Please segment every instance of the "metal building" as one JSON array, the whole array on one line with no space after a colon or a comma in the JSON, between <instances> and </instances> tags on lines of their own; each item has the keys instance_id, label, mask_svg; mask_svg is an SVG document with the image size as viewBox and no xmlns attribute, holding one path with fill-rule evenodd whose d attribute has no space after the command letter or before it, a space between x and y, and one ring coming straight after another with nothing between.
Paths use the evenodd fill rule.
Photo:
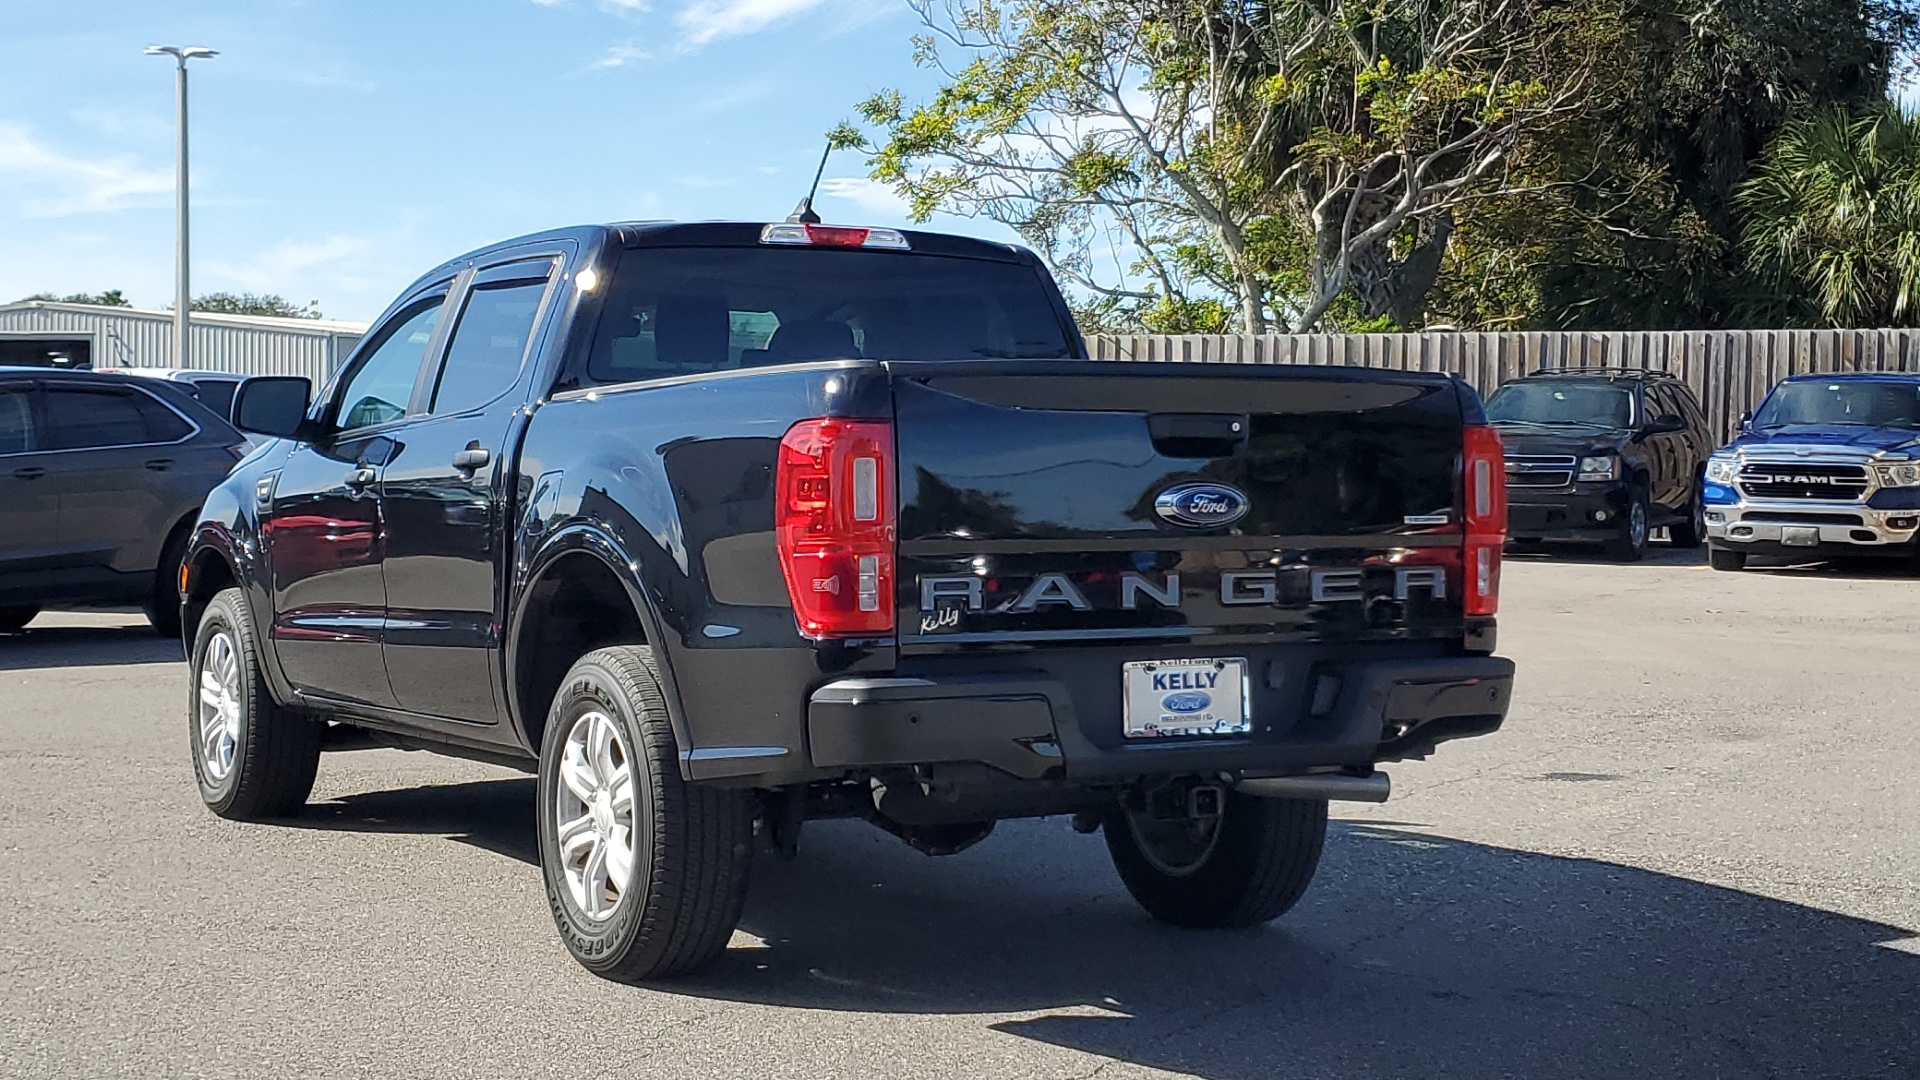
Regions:
<instances>
[{"instance_id":1,"label":"metal building","mask_svg":"<svg viewBox=\"0 0 1920 1080\"><path fill-rule=\"evenodd\" d=\"M109 368L118 367L174 367L171 312L44 301L24 301L0 306L0 364ZM190 316L190 367L248 374L303 375L320 385L348 355L368 325L353 322L192 312Z\"/></svg>"}]
</instances>

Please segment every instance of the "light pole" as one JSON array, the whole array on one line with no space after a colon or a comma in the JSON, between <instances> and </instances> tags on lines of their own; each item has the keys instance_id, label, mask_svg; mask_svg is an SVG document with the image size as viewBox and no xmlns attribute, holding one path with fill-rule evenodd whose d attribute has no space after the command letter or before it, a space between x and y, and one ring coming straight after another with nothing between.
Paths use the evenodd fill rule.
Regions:
<instances>
[{"instance_id":1,"label":"light pole","mask_svg":"<svg viewBox=\"0 0 1920 1080\"><path fill-rule=\"evenodd\" d=\"M189 272L189 178L188 155L188 61L197 58L209 58L219 54L209 48L152 45L144 51L149 55L169 55L177 60L177 167L176 190L176 293L174 317L174 367L189 368L189 317L190 295Z\"/></svg>"}]
</instances>

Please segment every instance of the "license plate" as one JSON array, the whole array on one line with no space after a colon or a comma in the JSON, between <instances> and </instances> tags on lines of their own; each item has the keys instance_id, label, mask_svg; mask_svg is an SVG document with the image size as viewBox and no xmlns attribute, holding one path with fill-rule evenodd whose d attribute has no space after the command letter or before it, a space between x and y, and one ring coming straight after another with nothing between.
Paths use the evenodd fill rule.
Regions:
<instances>
[{"instance_id":1,"label":"license plate","mask_svg":"<svg viewBox=\"0 0 1920 1080\"><path fill-rule=\"evenodd\" d=\"M1123 664L1124 710L1124 734L1130 738L1154 738L1245 733L1250 729L1247 677L1248 660L1241 658L1207 658L1134 662Z\"/></svg>"},{"instance_id":2,"label":"license plate","mask_svg":"<svg viewBox=\"0 0 1920 1080\"><path fill-rule=\"evenodd\" d=\"M1781 539L1782 545L1789 546L1815 547L1820 543L1820 533L1818 527L1782 527Z\"/></svg>"}]
</instances>

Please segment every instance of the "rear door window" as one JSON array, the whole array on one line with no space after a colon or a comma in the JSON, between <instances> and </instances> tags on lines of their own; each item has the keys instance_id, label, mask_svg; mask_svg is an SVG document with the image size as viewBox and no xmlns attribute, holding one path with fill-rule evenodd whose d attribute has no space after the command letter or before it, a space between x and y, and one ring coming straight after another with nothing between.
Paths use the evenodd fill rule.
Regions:
<instances>
[{"instance_id":1,"label":"rear door window","mask_svg":"<svg viewBox=\"0 0 1920 1080\"><path fill-rule=\"evenodd\" d=\"M643 248L625 252L609 289L587 366L588 382L607 383L833 359L952 360L983 358L1066 358L1075 355L1069 330L1052 302L1052 289L1031 265L957 257L823 249L726 248Z\"/></svg>"},{"instance_id":2,"label":"rear door window","mask_svg":"<svg viewBox=\"0 0 1920 1080\"><path fill-rule=\"evenodd\" d=\"M430 400L429 411L437 415L460 412L495 400L516 382L534 334L555 261L546 259L483 270L468 292Z\"/></svg>"},{"instance_id":3,"label":"rear door window","mask_svg":"<svg viewBox=\"0 0 1920 1080\"><path fill-rule=\"evenodd\" d=\"M45 430L41 448L51 450L72 450L173 442L191 433L191 426L172 410L142 392L127 389L49 386L44 390Z\"/></svg>"}]
</instances>

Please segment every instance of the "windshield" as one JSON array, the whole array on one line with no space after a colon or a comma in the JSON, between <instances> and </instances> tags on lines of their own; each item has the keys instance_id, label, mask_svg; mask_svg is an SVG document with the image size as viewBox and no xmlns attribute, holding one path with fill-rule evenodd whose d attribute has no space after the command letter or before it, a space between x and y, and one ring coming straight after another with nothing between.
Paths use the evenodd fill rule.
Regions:
<instances>
[{"instance_id":1,"label":"windshield","mask_svg":"<svg viewBox=\"0 0 1920 1080\"><path fill-rule=\"evenodd\" d=\"M1883 428L1920 428L1920 384L1872 381L1789 382L1779 386L1770 394L1753 418L1754 427L1773 428L1797 424L1861 426Z\"/></svg>"},{"instance_id":2,"label":"windshield","mask_svg":"<svg viewBox=\"0 0 1920 1080\"><path fill-rule=\"evenodd\" d=\"M1509 384L1496 391L1486 403L1485 410L1489 421L1577 425L1624 429L1632 426L1634 419L1634 399L1631 389L1614 386L1532 382Z\"/></svg>"},{"instance_id":3,"label":"windshield","mask_svg":"<svg viewBox=\"0 0 1920 1080\"><path fill-rule=\"evenodd\" d=\"M607 383L833 359L942 360L985 358L1070 358L1075 355L1067 325L1053 302L1054 292L1041 274L1028 265L966 258L833 249L715 247L634 249L623 254L598 326L587 369L592 382Z\"/></svg>"}]
</instances>

